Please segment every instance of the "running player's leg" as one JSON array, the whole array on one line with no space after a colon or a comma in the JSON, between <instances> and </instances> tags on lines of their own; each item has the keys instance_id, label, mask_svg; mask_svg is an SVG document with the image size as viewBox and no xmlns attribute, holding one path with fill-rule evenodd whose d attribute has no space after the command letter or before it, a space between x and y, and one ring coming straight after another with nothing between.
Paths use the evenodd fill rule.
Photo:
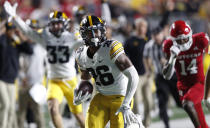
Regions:
<instances>
[{"instance_id":1,"label":"running player's leg","mask_svg":"<svg viewBox=\"0 0 210 128\"><path fill-rule=\"evenodd\" d=\"M63 93L64 91L64 96L65 96L68 103L69 108L70 110L75 116L81 127L84 128L85 126L85 119L83 115L82 108L82 104L78 105L74 105L73 102L74 94L74 90L77 85L77 79L76 77L70 80L63 80L62 87L61 86Z\"/></svg>"},{"instance_id":2,"label":"running player's leg","mask_svg":"<svg viewBox=\"0 0 210 128\"><path fill-rule=\"evenodd\" d=\"M125 97L121 95L115 95L111 96L108 96L110 101L110 104L109 105L111 110L110 115L110 128L124 128L125 126L123 117L122 113L120 113L116 116L115 114L117 110L118 110L122 103ZM130 104L131 109L133 109L134 104L133 102L133 98Z\"/></svg>"},{"instance_id":3,"label":"running player's leg","mask_svg":"<svg viewBox=\"0 0 210 128\"><path fill-rule=\"evenodd\" d=\"M88 111L86 115L85 128L104 128L109 120L110 116L110 111L109 111L107 106L110 106L109 99L106 98L106 96L102 96L104 95L98 93L98 94L95 95L90 104Z\"/></svg>"},{"instance_id":4,"label":"running player's leg","mask_svg":"<svg viewBox=\"0 0 210 128\"><path fill-rule=\"evenodd\" d=\"M201 106L201 102L203 98L204 92L204 85L200 83L197 83L191 87L184 95L182 103L185 110L187 112L191 119L193 123L196 128L202 127L203 128L208 128L207 123L206 125L205 117L203 113L202 107Z\"/></svg>"},{"instance_id":5,"label":"running player's leg","mask_svg":"<svg viewBox=\"0 0 210 128\"><path fill-rule=\"evenodd\" d=\"M48 107L53 123L54 124L56 128L63 128L62 119L61 115L59 111L59 105L62 101L63 97L63 93L59 85L60 84L62 84L59 81L49 80L47 94Z\"/></svg>"},{"instance_id":6,"label":"running player's leg","mask_svg":"<svg viewBox=\"0 0 210 128\"><path fill-rule=\"evenodd\" d=\"M115 114L117 110L118 110L122 103L124 98L124 96L120 96L120 95L118 96L112 96L112 101L110 105L111 107L110 122L110 128L124 128L124 122L122 113L120 113L116 116Z\"/></svg>"},{"instance_id":7,"label":"running player's leg","mask_svg":"<svg viewBox=\"0 0 210 128\"><path fill-rule=\"evenodd\" d=\"M206 122L204 112L203 111L201 102L197 104L195 104L195 108L197 112L198 116L200 122L201 128L209 128Z\"/></svg>"},{"instance_id":8,"label":"running player's leg","mask_svg":"<svg viewBox=\"0 0 210 128\"><path fill-rule=\"evenodd\" d=\"M194 104L192 101L188 100L183 100L183 102L182 102L184 110L186 111L193 123L195 127L195 128L199 128L200 126L199 117L198 119L197 113L195 109Z\"/></svg>"}]
</instances>

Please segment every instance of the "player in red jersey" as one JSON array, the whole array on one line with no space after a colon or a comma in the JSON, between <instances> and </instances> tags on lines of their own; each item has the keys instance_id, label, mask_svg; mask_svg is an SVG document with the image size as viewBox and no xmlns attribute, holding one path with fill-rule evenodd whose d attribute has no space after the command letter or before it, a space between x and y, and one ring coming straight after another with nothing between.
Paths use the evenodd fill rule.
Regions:
<instances>
[{"instance_id":1,"label":"player in red jersey","mask_svg":"<svg viewBox=\"0 0 210 128\"><path fill-rule=\"evenodd\" d=\"M184 109L188 114L194 124L195 128L208 128L202 108L201 102L203 98L204 94L204 83L203 60L203 53L205 49L208 45L209 39L207 34L203 33L192 34L192 31L190 27L186 22L180 20L175 22L171 25L170 32L170 38L164 41L163 46L163 50L168 60L166 64L163 69L163 74L166 79L170 79L175 70L178 79L177 86L179 93L180 99L182 103Z\"/></svg>"}]
</instances>

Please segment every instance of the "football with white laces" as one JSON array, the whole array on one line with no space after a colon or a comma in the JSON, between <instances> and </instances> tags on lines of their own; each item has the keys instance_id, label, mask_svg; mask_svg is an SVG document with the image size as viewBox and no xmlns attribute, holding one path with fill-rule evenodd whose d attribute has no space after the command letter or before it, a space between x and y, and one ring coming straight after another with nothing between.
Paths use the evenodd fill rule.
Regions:
<instances>
[{"instance_id":1,"label":"football with white laces","mask_svg":"<svg viewBox=\"0 0 210 128\"><path fill-rule=\"evenodd\" d=\"M90 98L91 98L93 90L93 85L88 81L81 81L77 88L74 90L74 99L73 101L74 105L78 105L82 103Z\"/></svg>"}]
</instances>

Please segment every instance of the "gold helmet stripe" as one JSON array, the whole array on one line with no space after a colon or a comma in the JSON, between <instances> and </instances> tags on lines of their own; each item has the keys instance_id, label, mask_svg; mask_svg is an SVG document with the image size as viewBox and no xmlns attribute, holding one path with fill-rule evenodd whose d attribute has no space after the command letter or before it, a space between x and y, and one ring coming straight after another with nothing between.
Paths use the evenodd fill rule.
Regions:
<instances>
[{"instance_id":1,"label":"gold helmet stripe","mask_svg":"<svg viewBox=\"0 0 210 128\"><path fill-rule=\"evenodd\" d=\"M54 14L53 18L56 18L57 16L58 11L55 11Z\"/></svg>"},{"instance_id":2,"label":"gold helmet stripe","mask_svg":"<svg viewBox=\"0 0 210 128\"><path fill-rule=\"evenodd\" d=\"M67 15L64 13L62 13L62 17L65 19L68 19Z\"/></svg>"},{"instance_id":3,"label":"gold helmet stripe","mask_svg":"<svg viewBox=\"0 0 210 128\"><path fill-rule=\"evenodd\" d=\"M88 18L90 26L93 26L92 19L91 15L90 17L89 15Z\"/></svg>"},{"instance_id":4,"label":"gold helmet stripe","mask_svg":"<svg viewBox=\"0 0 210 128\"><path fill-rule=\"evenodd\" d=\"M34 24L38 23L37 22L37 20L34 20L34 19L30 21Z\"/></svg>"},{"instance_id":5,"label":"gold helmet stripe","mask_svg":"<svg viewBox=\"0 0 210 128\"><path fill-rule=\"evenodd\" d=\"M103 21L98 17L97 17L100 22L103 23Z\"/></svg>"}]
</instances>

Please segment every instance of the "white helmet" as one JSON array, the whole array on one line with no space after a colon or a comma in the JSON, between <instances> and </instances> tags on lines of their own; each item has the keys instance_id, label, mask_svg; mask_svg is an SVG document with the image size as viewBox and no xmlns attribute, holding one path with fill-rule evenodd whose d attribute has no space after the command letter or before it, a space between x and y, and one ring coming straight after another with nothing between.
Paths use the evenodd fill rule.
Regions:
<instances>
[{"instance_id":1,"label":"white helmet","mask_svg":"<svg viewBox=\"0 0 210 128\"><path fill-rule=\"evenodd\" d=\"M170 30L170 37L173 42L173 44L179 47L181 51L185 51L189 49L191 46L193 42L192 39L192 30L188 24L185 21L179 20L177 21L176 21L171 25ZM181 44L177 42L177 40L181 40L182 39L187 39L189 40L185 43Z\"/></svg>"}]
</instances>

